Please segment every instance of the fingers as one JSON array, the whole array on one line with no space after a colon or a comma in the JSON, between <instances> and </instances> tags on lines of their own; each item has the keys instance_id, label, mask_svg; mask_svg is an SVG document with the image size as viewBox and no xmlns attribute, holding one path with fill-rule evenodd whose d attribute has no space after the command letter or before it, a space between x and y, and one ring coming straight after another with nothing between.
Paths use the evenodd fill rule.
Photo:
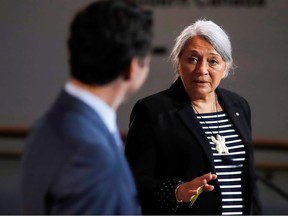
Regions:
<instances>
[{"instance_id":1,"label":"fingers","mask_svg":"<svg viewBox=\"0 0 288 216\"><path fill-rule=\"evenodd\" d=\"M217 175L216 174L212 174L211 172L209 173L207 173L197 178L203 179L201 180L206 180L208 182L212 180L213 180L217 179Z\"/></svg>"},{"instance_id":2,"label":"fingers","mask_svg":"<svg viewBox=\"0 0 288 216\"><path fill-rule=\"evenodd\" d=\"M203 188L203 191L207 192L212 191L214 190L214 186L213 185L205 184Z\"/></svg>"},{"instance_id":3,"label":"fingers","mask_svg":"<svg viewBox=\"0 0 288 216\"><path fill-rule=\"evenodd\" d=\"M206 174L202 175L204 176L198 177L202 180L203 184L201 185L204 185L203 190L203 191L207 191L206 192L214 190L214 186L213 185L209 185L208 183L209 181L217 179L217 175L216 174L208 173Z\"/></svg>"},{"instance_id":4,"label":"fingers","mask_svg":"<svg viewBox=\"0 0 288 216\"><path fill-rule=\"evenodd\" d=\"M207 191L206 192L214 190L214 186L208 184L209 181L214 180L217 178L217 175L211 173L207 173L203 175L194 179L191 181L184 183L180 185L177 191L177 193L175 193L177 200L181 200L184 202L190 202L192 196L196 195L197 193L198 187L199 189L202 185L203 187L203 191Z\"/></svg>"},{"instance_id":5,"label":"fingers","mask_svg":"<svg viewBox=\"0 0 288 216\"><path fill-rule=\"evenodd\" d=\"M207 186L209 181L217 179L217 175L215 174L209 173L207 173L203 175L199 177L198 177L188 183L190 183L190 188L194 190L203 185Z\"/></svg>"}]
</instances>

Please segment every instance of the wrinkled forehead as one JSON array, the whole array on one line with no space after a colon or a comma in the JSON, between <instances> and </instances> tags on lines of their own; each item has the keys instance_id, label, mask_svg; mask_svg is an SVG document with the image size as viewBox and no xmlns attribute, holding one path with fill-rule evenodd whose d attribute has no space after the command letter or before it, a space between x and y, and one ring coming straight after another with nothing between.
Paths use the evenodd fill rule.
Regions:
<instances>
[{"instance_id":1,"label":"wrinkled forehead","mask_svg":"<svg viewBox=\"0 0 288 216\"><path fill-rule=\"evenodd\" d=\"M183 47L182 48L181 52L179 54L179 58L181 54L185 52L186 53L196 54L203 55L213 55L217 56L222 57L213 46L207 39L201 36L194 36L187 40Z\"/></svg>"}]
</instances>

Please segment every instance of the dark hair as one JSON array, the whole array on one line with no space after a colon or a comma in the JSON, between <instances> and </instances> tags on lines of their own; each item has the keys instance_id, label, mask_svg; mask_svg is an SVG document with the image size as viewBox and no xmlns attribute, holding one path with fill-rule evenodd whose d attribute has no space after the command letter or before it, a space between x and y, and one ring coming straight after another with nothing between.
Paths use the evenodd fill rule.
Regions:
<instances>
[{"instance_id":1,"label":"dark hair","mask_svg":"<svg viewBox=\"0 0 288 216\"><path fill-rule=\"evenodd\" d=\"M133 57L138 57L142 59L148 55L152 41L152 15L150 11L140 9L136 4L131 1L123 0L112 0L110 1L98 1L93 3L77 14L72 22L70 30L70 37L68 41L68 45L70 57L70 70L73 77L86 84L93 85L103 85L115 79L121 74L126 72Z\"/></svg>"}]
</instances>

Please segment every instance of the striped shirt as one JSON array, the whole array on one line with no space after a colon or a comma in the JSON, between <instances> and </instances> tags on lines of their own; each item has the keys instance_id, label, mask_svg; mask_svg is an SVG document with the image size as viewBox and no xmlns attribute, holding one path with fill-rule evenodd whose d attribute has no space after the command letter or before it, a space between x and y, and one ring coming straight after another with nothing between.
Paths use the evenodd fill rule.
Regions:
<instances>
[{"instance_id":1,"label":"striped shirt","mask_svg":"<svg viewBox=\"0 0 288 216\"><path fill-rule=\"evenodd\" d=\"M244 203L243 199L242 188L242 173L244 161L246 160L246 152L242 140L232 124L226 113L222 112L215 112L213 113L206 113L196 114L199 121L209 141L213 154L214 164L220 187L222 198L222 215L232 215L243 214ZM211 139L212 134L215 138L217 134L218 134L225 138L226 143L229 153L218 153L216 149L214 144Z\"/></svg>"}]
</instances>

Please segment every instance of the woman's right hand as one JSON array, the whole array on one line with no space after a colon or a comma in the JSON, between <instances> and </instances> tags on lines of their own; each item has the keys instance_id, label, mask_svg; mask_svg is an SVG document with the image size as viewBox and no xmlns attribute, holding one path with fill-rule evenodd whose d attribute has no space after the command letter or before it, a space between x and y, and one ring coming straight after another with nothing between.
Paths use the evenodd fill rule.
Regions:
<instances>
[{"instance_id":1,"label":"woman's right hand","mask_svg":"<svg viewBox=\"0 0 288 216\"><path fill-rule=\"evenodd\" d=\"M175 193L176 199L177 201L190 202L192 198L196 193L197 195L198 188L204 185L202 191L212 191L214 190L214 186L208 184L209 181L217 179L217 174L207 173L188 182L183 183L179 186Z\"/></svg>"}]
</instances>

